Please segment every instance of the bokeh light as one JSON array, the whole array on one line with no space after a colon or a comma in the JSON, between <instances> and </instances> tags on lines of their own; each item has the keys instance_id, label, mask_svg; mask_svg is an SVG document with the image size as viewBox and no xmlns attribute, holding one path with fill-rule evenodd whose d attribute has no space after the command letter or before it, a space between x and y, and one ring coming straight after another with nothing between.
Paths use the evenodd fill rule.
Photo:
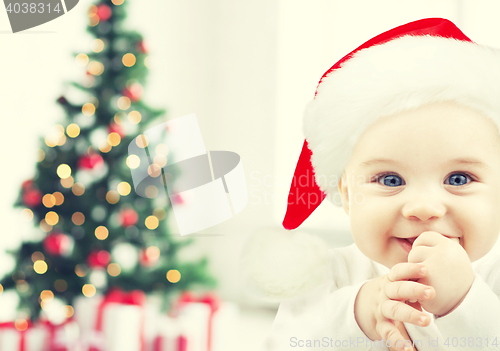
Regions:
<instances>
[{"instance_id":1,"label":"bokeh light","mask_svg":"<svg viewBox=\"0 0 500 351\"><path fill-rule=\"evenodd\" d=\"M114 277L118 276L121 272L121 267L116 263L112 263L108 265L107 270L107 271L109 275Z\"/></svg>"},{"instance_id":2,"label":"bokeh light","mask_svg":"<svg viewBox=\"0 0 500 351\"><path fill-rule=\"evenodd\" d=\"M153 185L149 185L145 190L145 195L149 198L156 198L158 195L158 191L157 187Z\"/></svg>"},{"instance_id":3,"label":"bokeh light","mask_svg":"<svg viewBox=\"0 0 500 351\"><path fill-rule=\"evenodd\" d=\"M160 155L156 155L154 158L154 162L158 167L162 168L166 166L167 162L167 158L164 156Z\"/></svg>"},{"instance_id":4,"label":"bokeh light","mask_svg":"<svg viewBox=\"0 0 500 351\"><path fill-rule=\"evenodd\" d=\"M167 145L163 144L158 144L155 149L155 153L160 156L167 156L169 152L169 149Z\"/></svg>"},{"instance_id":5,"label":"bokeh light","mask_svg":"<svg viewBox=\"0 0 500 351\"><path fill-rule=\"evenodd\" d=\"M177 270L169 270L166 275L167 280L172 283L176 283L181 279L181 275L179 271Z\"/></svg>"},{"instance_id":6,"label":"bokeh light","mask_svg":"<svg viewBox=\"0 0 500 351\"><path fill-rule=\"evenodd\" d=\"M85 222L85 217L83 213L81 212L75 212L72 216L72 222L76 225L80 226L81 225Z\"/></svg>"},{"instance_id":7,"label":"bokeh light","mask_svg":"<svg viewBox=\"0 0 500 351\"><path fill-rule=\"evenodd\" d=\"M96 39L92 41L91 46L92 51L97 52L95 53L101 52L104 48L104 44L103 40L99 39Z\"/></svg>"},{"instance_id":8,"label":"bokeh light","mask_svg":"<svg viewBox=\"0 0 500 351\"><path fill-rule=\"evenodd\" d=\"M83 67L87 65L89 61L89 59L87 55L83 53L79 54L78 54L75 59L77 65Z\"/></svg>"},{"instance_id":9,"label":"bokeh light","mask_svg":"<svg viewBox=\"0 0 500 351\"><path fill-rule=\"evenodd\" d=\"M88 271L87 267L86 266L81 264L77 264L75 267L75 274L80 277L83 277L87 275Z\"/></svg>"},{"instance_id":10,"label":"bokeh light","mask_svg":"<svg viewBox=\"0 0 500 351\"><path fill-rule=\"evenodd\" d=\"M42 149L38 149L38 153L37 162L40 162L44 160L45 158L45 153Z\"/></svg>"},{"instance_id":11,"label":"bokeh light","mask_svg":"<svg viewBox=\"0 0 500 351\"><path fill-rule=\"evenodd\" d=\"M96 289L94 285L90 284L85 284L82 288L82 292L84 296L89 297L91 297L95 295L96 293Z\"/></svg>"},{"instance_id":12,"label":"bokeh light","mask_svg":"<svg viewBox=\"0 0 500 351\"><path fill-rule=\"evenodd\" d=\"M95 107L94 104L90 103L87 103L82 106L82 113L87 116L91 116L94 115L95 111Z\"/></svg>"},{"instance_id":13,"label":"bokeh light","mask_svg":"<svg viewBox=\"0 0 500 351\"><path fill-rule=\"evenodd\" d=\"M89 63L87 68L89 73L93 75L98 76L102 74L104 70L104 66L101 62L95 61L93 61Z\"/></svg>"},{"instance_id":14,"label":"bokeh light","mask_svg":"<svg viewBox=\"0 0 500 351\"><path fill-rule=\"evenodd\" d=\"M31 258L33 262L35 262L39 260L44 260L45 257L43 253L38 251L36 251L32 254Z\"/></svg>"},{"instance_id":15,"label":"bokeh light","mask_svg":"<svg viewBox=\"0 0 500 351\"><path fill-rule=\"evenodd\" d=\"M53 227L47 223L45 219L42 219L40 222L39 226L41 230L45 232L49 232L51 231Z\"/></svg>"},{"instance_id":16,"label":"bokeh light","mask_svg":"<svg viewBox=\"0 0 500 351\"><path fill-rule=\"evenodd\" d=\"M115 132L113 132L108 135L108 141L111 146L116 146L120 144L121 140L121 138L119 134Z\"/></svg>"},{"instance_id":17,"label":"bokeh light","mask_svg":"<svg viewBox=\"0 0 500 351\"><path fill-rule=\"evenodd\" d=\"M72 306L68 305L65 306L66 310L66 318L71 318L74 314L74 308Z\"/></svg>"},{"instance_id":18,"label":"bokeh light","mask_svg":"<svg viewBox=\"0 0 500 351\"><path fill-rule=\"evenodd\" d=\"M131 104L130 98L123 96L117 100L117 106L122 110L126 110L130 108Z\"/></svg>"},{"instance_id":19,"label":"bokeh light","mask_svg":"<svg viewBox=\"0 0 500 351\"><path fill-rule=\"evenodd\" d=\"M48 267L45 261L41 260L38 260L34 262L33 267L34 271L38 274L43 274L47 272Z\"/></svg>"},{"instance_id":20,"label":"bokeh light","mask_svg":"<svg viewBox=\"0 0 500 351\"><path fill-rule=\"evenodd\" d=\"M57 169L57 173L58 175L61 179L68 178L71 174L71 168L66 164L60 164Z\"/></svg>"},{"instance_id":21,"label":"bokeh light","mask_svg":"<svg viewBox=\"0 0 500 351\"><path fill-rule=\"evenodd\" d=\"M127 53L122 57L122 61L123 63L126 67L130 67L134 65L136 63L136 59L135 55L131 54L132 53Z\"/></svg>"},{"instance_id":22,"label":"bokeh light","mask_svg":"<svg viewBox=\"0 0 500 351\"><path fill-rule=\"evenodd\" d=\"M104 226L100 226L95 229L95 234L96 238L100 240L104 240L108 237L109 233L108 229Z\"/></svg>"},{"instance_id":23,"label":"bokeh light","mask_svg":"<svg viewBox=\"0 0 500 351\"><path fill-rule=\"evenodd\" d=\"M94 5L91 5L88 15L89 22L89 26L94 27L98 24L100 20L96 13L97 9L98 8ZM96 8L95 9L94 11L92 7Z\"/></svg>"},{"instance_id":24,"label":"bokeh light","mask_svg":"<svg viewBox=\"0 0 500 351\"><path fill-rule=\"evenodd\" d=\"M120 196L118 192L114 190L111 190L107 192L106 196L106 200L111 204L115 204L119 201L120 197Z\"/></svg>"},{"instance_id":25,"label":"bokeh light","mask_svg":"<svg viewBox=\"0 0 500 351\"><path fill-rule=\"evenodd\" d=\"M129 183L125 182L122 182L118 184L117 189L118 193L122 196L127 196L131 191L131 187Z\"/></svg>"},{"instance_id":26,"label":"bokeh light","mask_svg":"<svg viewBox=\"0 0 500 351\"><path fill-rule=\"evenodd\" d=\"M48 135L45 139L45 141L46 145L50 147L54 147L57 146L57 140L55 140L49 136Z\"/></svg>"},{"instance_id":27,"label":"bokeh light","mask_svg":"<svg viewBox=\"0 0 500 351\"><path fill-rule=\"evenodd\" d=\"M141 135L137 136L136 141L137 146L141 148L145 148L149 144L149 140L147 136L143 134L139 134Z\"/></svg>"},{"instance_id":28,"label":"bokeh light","mask_svg":"<svg viewBox=\"0 0 500 351\"><path fill-rule=\"evenodd\" d=\"M128 115L128 121L132 124L137 124L141 122L142 117L140 112L136 111L131 111Z\"/></svg>"},{"instance_id":29,"label":"bokeh light","mask_svg":"<svg viewBox=\"0 0 500 351\"><path fill-rule=\"evenodd\" d=\"M74 182L74 180L72 176L69 176L69 177L62 179L61 180L61 185L65 188L71 188L73 186Z\"/></svg>"},{"instance_id":30,"label":"bokeh light","mask_svg":"<svg viewBox=\"0 0 500 351\"><path fill-rule=\"evenodd\" d=\"M40 298L42 301L45 300L49 301L54 299L54 293L50 290L43 290L40 294Z\"/></svg>"},{"instance_id":31,"label":"bokeh light","mask_svg":"<svg viewBox=\"0 0 500 351\"><path fill-rule=\"evenodd\" d=\"M48 211L45 216L45 220L47 224L52 226L56 225L59 221L59 217L57 213L53 211Z\"/></svg>"},{"instance_id":32,"label":"bokeh light","mask_svg":"<svg viewBox=\"0 0 500 351\"><path fill-rule=\"evenodd\" d=\"M109 152L112 148L112 147L108 140L103 140L99 145L99 150L104 153L105 153Z\"/></svg>"},{"instance_id":33,"label":"bokeh light","mask_svg":"<svg viewBox=\"0 0 500 351\"><path fill-rule=\"evenodd\" d=\"M85 191L85 188L83 184L79 183L75 183L72 187L72 193L73 191L74 195L79 196L83 195Z\"/></svg>"},{"instance_id":34,"label":"bokeh light","mask_svg":"<svg viewBox=\"0 0 500 351\"><path fill-rule=\"evenodd\" d=\"M54 195L52 194L45 194L42 199L42 202L44 206L48 208L52 208L56 203L56 199Z\"/></svg>"},{"instance_id":35,"label":"bokeh light","mask_svg":"<svg viewBox=\"0 0 500 351\"><path fill-rule=\"evenodd\" d=\"M21 211L21 212L24 217L27 221L32 221L34 216L33 213L30 209L26 208Z\"/></svg>"},{"instance_id":36,"label":"bokeh light","mask_svg":"<svg viewBox=\"0 0 500 351\"><path fill-rule=\"evenodd\" d=\"M62 193L60 192L54 192L53 195L55 199L55 205L58 206L62 205L64 201L64 197Z\"/></svg>"},{"instance_id":37,"label":"bokeh light","mask_svg":"<svg viewBox=\"0 0 500 351\"><path fill-rule=\"evenodd\" d=\"M136 155L129 155L126 160L126 163L129 168L134 169L138 168L140 164L140 158Z\"/></svg>"},{"instance_id":38,"label":"bokeh light","mask_svg":"<svg viewBox=\"0 0 500 351\"><path fill-rule=\"evenodd\" d=\"M80 128L77 124L73 123L71 124L69 124L66 129L66 132L70 138L76 138L80 133Z\"/></svg>"},{"instance_id":39,"label":"bokeh light","mask_svg":"<svg viewBox=\"0 0 500 351\"><path fill-rule=\"evenodd\" d=\"M161 173L161 168L156 164L151 164L148 168L148 173L151 177L155 178L159 176Z\"/></svg>"},{"instance_id":40,"label":"bokeh light","mask_svg":"<svg viewBox=\"0 0 500 351\"><path fill-rule=\"evenodd\" d=\"M153 230L157 228L159 224L158 218L154 216L148 216L145 221L145 224L148 229Z\"/></svg>"},{"instance_id":41,"label":"bokeh light","mask_svg":"<svg viewBox=\"0 0 500 351\"><path fill-rule=\"evenodd\" d=\"M148 257L149 258L154 261L155 260L157 260L160 256L160 251L158 247L154 246L151 246L146 249L146 254Z\"/></svg>"},{"instance_id":42,"label":"bokeh light","mask_svg":"<svg viewBox=\"0 0 500 351\"><path fill-rule=\"evenodd\" d=\"M28 329L28 322L24 319L18 319L14 321L15 328L19 331L24 331Z\"/></svg>"}]
</instances>

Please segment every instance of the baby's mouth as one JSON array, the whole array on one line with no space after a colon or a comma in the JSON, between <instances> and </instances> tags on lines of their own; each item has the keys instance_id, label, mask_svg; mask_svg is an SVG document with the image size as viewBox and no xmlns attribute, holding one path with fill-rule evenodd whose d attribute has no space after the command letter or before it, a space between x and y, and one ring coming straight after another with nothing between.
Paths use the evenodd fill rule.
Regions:
<instances>
[{"instance_id":1,"label":"baby's mouth","mask_svg":"<svg viewBox=\"0 0 500 351\"><path fill-rule=\"evenodd\" d=\"M413 245L413 243L418 237L417 235L416 237L408 238L399 238L407 241L411 244L409 245ZM446 235L445 235L448 239L455 240L458 242L460 242L460 239L457 237L450 237Z\"/></svg>"},{"instance_id":2,"label":"baby's mouth","mask_svg":"<svg viewBox=\"0 0 500 351\"><path fill-rule=\"evenodd\" d=\"M403 238L406 240L412 245L413 245L413 242L419 237L414 237L412 238Z\"/></svg>"}]
</instances>

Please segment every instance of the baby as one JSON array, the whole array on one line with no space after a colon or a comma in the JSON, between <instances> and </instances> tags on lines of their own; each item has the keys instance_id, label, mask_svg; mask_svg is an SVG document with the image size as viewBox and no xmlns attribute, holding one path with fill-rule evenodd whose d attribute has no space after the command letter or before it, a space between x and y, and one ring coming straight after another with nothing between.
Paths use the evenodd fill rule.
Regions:
<instances>
[{"instance_id":1,"label":"baby","mask_svg":"<svg viewBox=\"0 0 500 351\"><path fill-rule=\"evenodd\" d=\"M500 255L494 249L500 230L500 51L473 43L449 20L433 18L420 20L400 26L371 39L337 63L322 77L314 99L306 109L304 128L306 140L294 175L284 225L286 229L296 229L326 197L342 207L349 216L354 245L326 251L295 233L286 233L304 250L290 255L296 262L305 257L306 265L290 263L296 272L294 283L283 283L255 276L270 294L282 300L271 332L263 350L479 350L500 349L500 271Z\"/></svg>"}]
</instances>

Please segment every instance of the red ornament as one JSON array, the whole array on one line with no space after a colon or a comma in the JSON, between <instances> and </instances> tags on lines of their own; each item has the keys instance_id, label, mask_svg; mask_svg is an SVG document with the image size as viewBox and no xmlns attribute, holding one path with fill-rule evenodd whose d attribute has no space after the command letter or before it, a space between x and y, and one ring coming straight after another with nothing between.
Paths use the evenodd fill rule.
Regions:
<instances>
[{"instance_id":1,"label":"red ornament","mask_svg":"<svg viewBox=\"0 0 500 351\"><path fill-rule=\"evenodd\" d=\"M37 206L41 203L42 199L42 194L39 190L35 189L28 188L22 195L22 200L24 204L28 207L32 208Z\"/></svg>"},{"instance_id":2,"label":"red ornament","mask_svg":"<svg viewBox=\"0 0 500 351\"><path fill-rule=\"evenodd\" d=\"M61 233L53 232L46 237L43 242L44 251L53 256L58 256L67 255L71 251L72 243L71 239L66 235Z\"/></svg>"},{"instance_id":3,"label":"red ornament","mask_svg":"<svg viewBox=\"0 0 500 351\"><path fill-rule=\"evenodd\" d=\"M121 137L119 138L123 138L125 134L123 129L122 126L115 123L111 123L108 127L108 133L116 133Z\"/></svg>"},{"instance_id":4,"label":"red ornament","mask_svg":"<svg viewBox=\"0 0 500 351\"><path fill-rule=\"evenodd\" d=\"M60 96L57 101L59 103L63 105L65 105L69 102L67 100L64 96Z\"/></svg>"},{"instance_id":5,"label":"red ornament","mask_svg":"<svg viewBox=\"0 0 500 351\"><path fill-rule=\"evenodd\" d=\"M148 51L144 41L142 40L137 43L137 49L142 53L147 53L147 51Z\"/></svg>"},{"instance_id":6,"label":"red ornament","mask_svg":"<svg viewBox=\"0 0 500 351\"><path fill-rule=\"evenodd\" d=\"M129 227L135 225L139 219L136 211L130 208L126 208L128 209L123 209L120 213L120 221L122 226L125 227Z\"/></svg>"},{"instance_id":7,"label":"red ornament","mask_svg":"<svg viewBox=\"0 0 500 351\"><path fill-rule=\"evenodd\" d=\"M159 256L153 255L148 255L147 250L148 249L141 249L139 255L139 260L141 265L145 267L149 267L153 266L158 262Z\"/></svg>"},{"instance_id":8,"label":"red ornament","mask_svg":"<svg viewBox=\"0 0 500 351\"><path fill-rule=\"evenodd\" d=\"M111 17L112 13L112 11L110 7L106 5L103 4L98 6L97 7L96 15L99 17L100 21L106 21Z\"/></svg>"},{"instance_id":9,"label":"red ornament","mask_svg":"<svg viewBox=\"0 0 500 351\"><path fill-rule=\"evenodd\" d=\"M129 86L128 86L122 90L122 94L127 97L133 101L137 101L140 100L143 92L143 88L141 84L137 83L135 83Z\"/></svg>"},{"instance_id":10,"label":"red ornament","mask_svg":"<svg viewBox=\"0 0 500 351\"><path fill-rule=\"evenodd\" d=\"M78 161L77 166L80 169L95 169L93 168L98 167L103 166L104 162L102 158L99 154L95 154L91 155L85 155L81 157Z\"/></svg>"},{"instance_id":11,"label":"red ornament","mask_svg":"<svg viewBox=\"0 0 500 351\"><path fill-rule=\"evenodd\" d=\"M31 180L27 180L22 183L22 189L25 190L33 188L33 184L34 184L33 180L29 179Z\"/></svg>"},{"instance_id":12,"label":"red ornament","mask_svg":"<svg viewBox=\"0 0 500 351\"><path fill-rule=\"evenodd\" d=\"M92 251L89 255L87 259L88 266L91 268L103 268L107 267L110 261L110 253L104 250L99 250L101 251Z\"/></svg>"},{"instance_id":13,"label":"red ornament","mask_svg":"<svg viewBox=\"0 0 500 351\"><path fill-rule=\"evenodd\" d=\"M180 194L176 193L178 194L173 194L170 196L170 200L171 200L173 204L177 204L181 205L185 202L183 198Z\"/></svg>"}]
</instances>

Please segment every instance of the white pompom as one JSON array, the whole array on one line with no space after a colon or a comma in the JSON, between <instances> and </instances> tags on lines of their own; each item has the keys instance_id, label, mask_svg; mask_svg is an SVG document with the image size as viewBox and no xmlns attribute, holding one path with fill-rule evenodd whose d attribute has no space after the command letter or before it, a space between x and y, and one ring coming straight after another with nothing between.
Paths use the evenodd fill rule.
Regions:
<instances>
[{"instance_id":1,"label":"white pompom","mask_svg":"<svg viewBox=\"0 0 500 351\"><path fill-rule=\"evenodd\" d=\"M242 260L241 264L242 278L246 288L250 289L253 294L270 301L279 301L293 297L309 291L321 284L327 277L329 260L328 255L328 246L324 240L314 235L294 231L265 229L254 233L247 241L242 251Z\"/></svg>"}]
</instances>

